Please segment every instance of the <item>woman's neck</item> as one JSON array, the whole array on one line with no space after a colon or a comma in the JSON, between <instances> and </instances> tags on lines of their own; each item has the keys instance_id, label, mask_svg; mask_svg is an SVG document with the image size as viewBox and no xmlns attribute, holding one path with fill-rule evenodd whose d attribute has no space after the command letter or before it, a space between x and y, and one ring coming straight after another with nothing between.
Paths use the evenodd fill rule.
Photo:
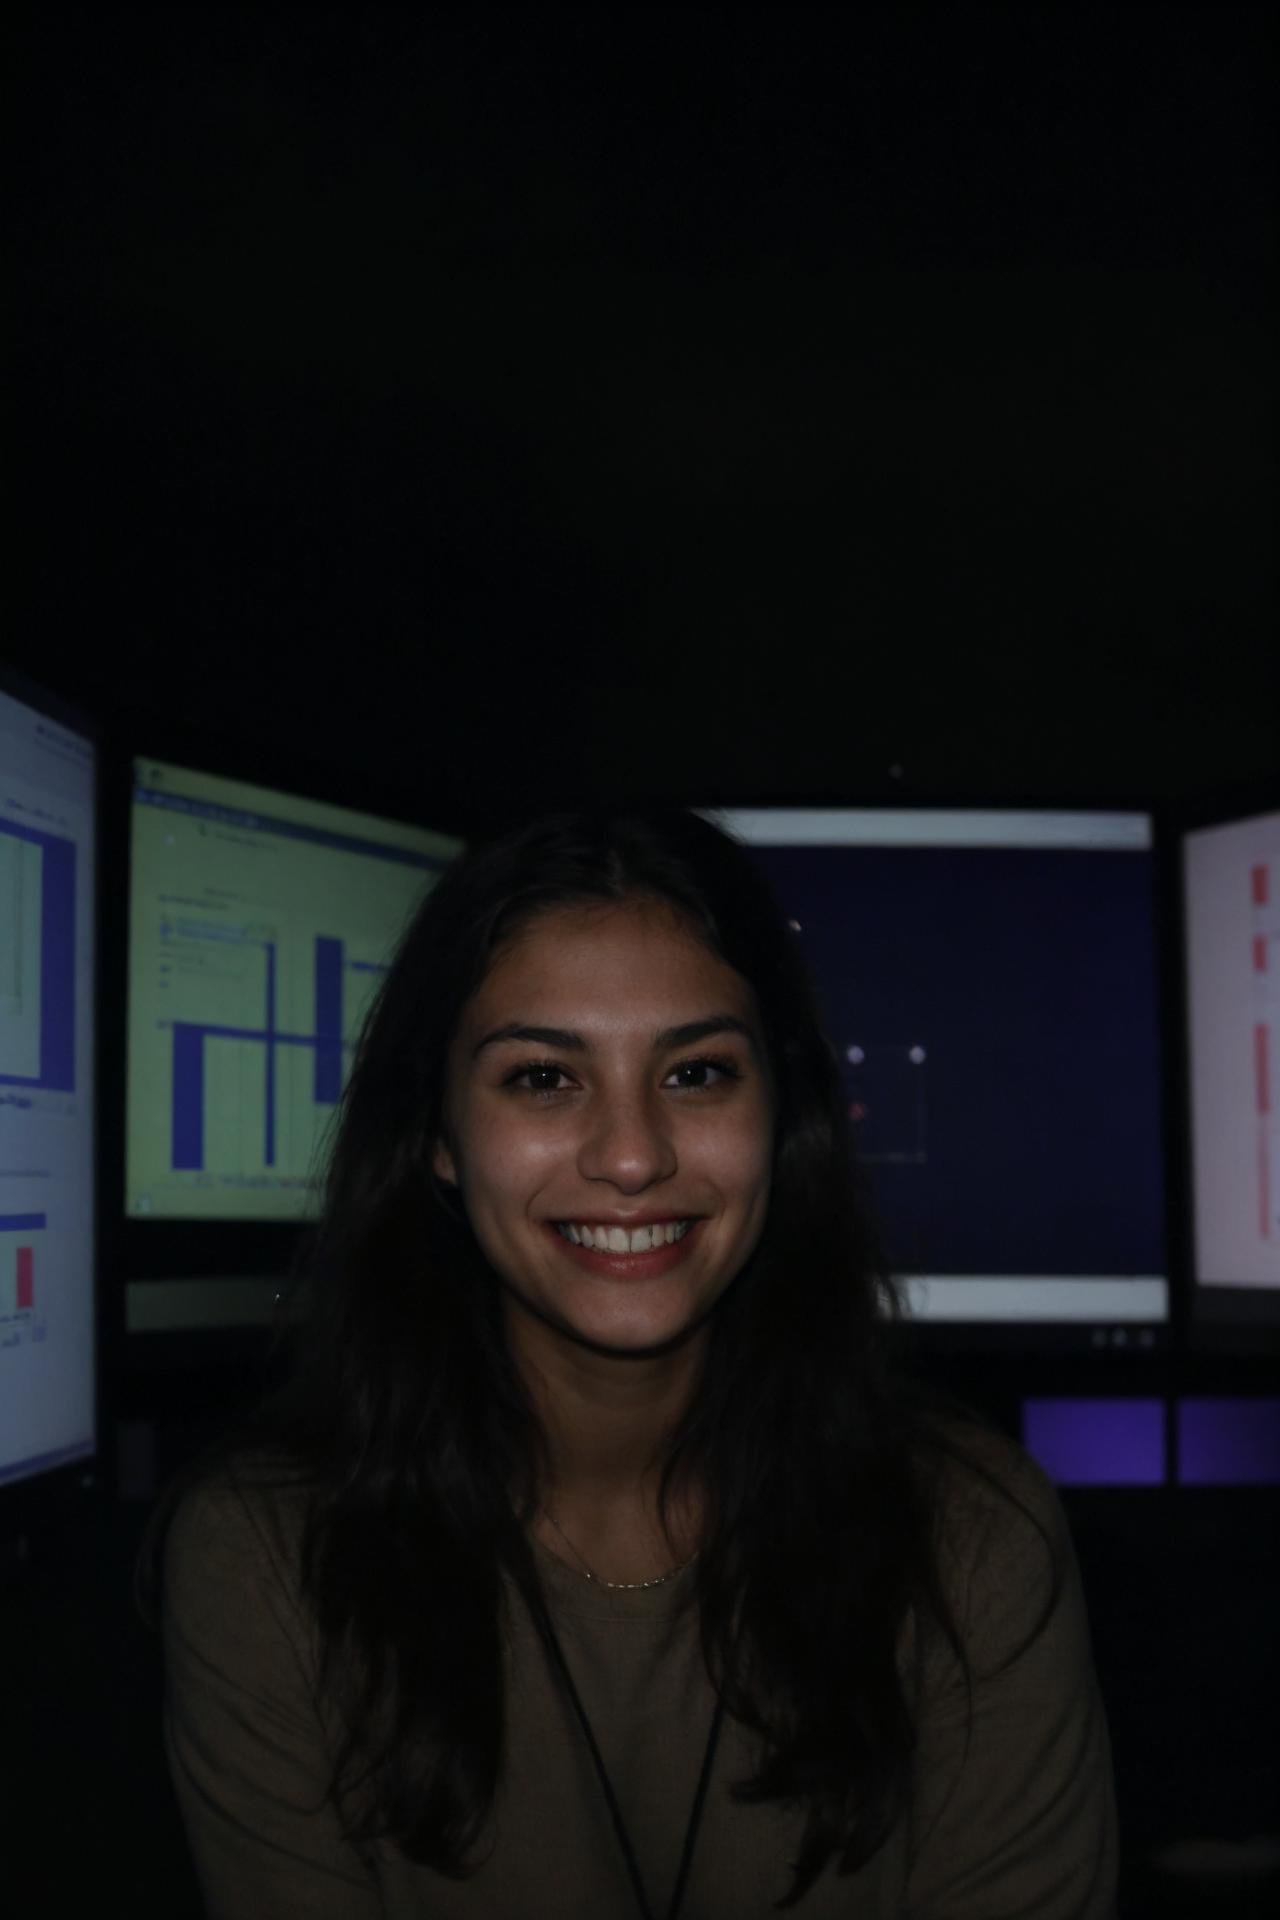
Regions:
<instances>
[{"instance_id":1,"label":"woman's neck","mask_svg":"<svg viewBox=\"0 0 1280 1920\"><path fill-rule=\"evenodd\" d=\"M633 1584L661 1577L693 1557L701 1543L703 1501L687 1498L674 1506L667 1528L663 1526L655 1497L578 1502L551 1494L534 1520L534 1536L579 1572L585 1567L597 1578L612 1584Z\"/></svg>"},{"instance_id":2,"label":"woman's neck","mask_svg":"<svg viewBox=\"0 0 1280 1920\"><path fill-rule=\"evenodd\" d=\"M706 1348L702 1333L671 1354L611 1358L561 1338L548 1338L546 1329L526 1316L510 1315L508 1341L542 1427L548 1447L549 1497L587 1520L656 1505L663 1464L696 1385Z\"/></svg>"}]
</instances>

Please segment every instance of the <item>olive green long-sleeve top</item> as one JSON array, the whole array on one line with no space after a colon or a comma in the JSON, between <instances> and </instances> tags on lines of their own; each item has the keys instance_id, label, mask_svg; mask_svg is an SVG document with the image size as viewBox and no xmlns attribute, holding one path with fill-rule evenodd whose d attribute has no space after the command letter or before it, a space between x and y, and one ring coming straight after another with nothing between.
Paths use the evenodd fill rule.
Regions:
<instances>
[{"instance_id":1,"label":"olive green long-sleeve top","mask_svg":"<svg viewBox=\"0 0 1280 1920\"><path fill-rule=\"evenodd\" d=\"M410 1861L390 1842L375 1843L369 1865L344 1838L326 1795L333 1762L332 1729L315 1696L315 1642L297 1588L299 1495L242 1492L228 1484L187 1493L167 1537L164 1586L165 1746L178 1803L211 1920L631 1920L637 1910L628 1871L582 1731L520 1596L513 1596L504 1655L509 1706L503 1774L485 1840L486 1862L471 1880L452 1880ZM962 1671L949 1647L932 1644L919 1670L918 1739L910 1807L878 1854L856 1874L839 1876L837 1853L796 1908L798 1920L1114 1920L1118 1846L1110 1750L1076 1559L1060 1502L1047 1478L1012 1441L987 1439L990 1462L1045 1526L1066 1568L1059 1601L1023 1651L1051 1591L1047 1550L1033 1526L974 1474L956 1475L947 1502L945 1569L973 1673L973 1726L966 1753L967 1701ZM715 1703L699 1650L690 1567L656 1588L614 1592L597 1586L538 1544L546 1600L626 1822L655 1920L666 1915ZM726 1789L760 1764L756 1736L725 1716L684 1901L681 1920L764 1920L791 1886L804 1812L735 1804Z\"/></svg>"}]
</instances>

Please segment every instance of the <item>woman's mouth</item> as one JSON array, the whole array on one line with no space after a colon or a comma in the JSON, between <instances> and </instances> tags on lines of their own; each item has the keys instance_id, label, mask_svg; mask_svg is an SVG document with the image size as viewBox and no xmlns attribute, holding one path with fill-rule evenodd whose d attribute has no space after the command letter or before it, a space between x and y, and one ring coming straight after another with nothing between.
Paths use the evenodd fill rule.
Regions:
<instances>
[{"instance_id":1,"label":"woman's mouth","mask_svg":"<svg viewBox=\"0 0 1280 1920\"><path fill-rule=\"evenodd\" d=\"M565 1253L588 1271L621 1278L655 1277L678 1265L686 1256L703 1222L699 1217L673 1222L654 1223L634 1229L578 1222L547 1222L548 1227Z\"/></svg>"}]
</instances>

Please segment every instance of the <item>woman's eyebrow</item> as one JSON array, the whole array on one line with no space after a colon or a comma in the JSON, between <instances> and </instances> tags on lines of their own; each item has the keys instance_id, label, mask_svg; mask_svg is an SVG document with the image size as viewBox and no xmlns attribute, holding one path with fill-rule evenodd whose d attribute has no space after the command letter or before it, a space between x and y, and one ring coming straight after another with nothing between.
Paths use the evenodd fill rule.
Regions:
<instances>
[{"instance_id":1,"label":"woman's eyebrow","mask_svg":"<svg viewBox=\"0 0 1280 1920\"><path fill-rule=\"evenodd\" d=\"M652 1038L652 1049L657 1052L693 1044L719 1034L732 1033L744 1037L754 1048L757 1044L755 1032L747 1022L731 1014L716 1014L706 1018L658 1031ZM487 1046L509 1040L538 1043L573 1052L591 1052L590 1043L583 1035L564 1029L515 1023L510 1023L492 1031L479 1041L473 1050L473 1059Z\"/></svg>"}]
</instances>

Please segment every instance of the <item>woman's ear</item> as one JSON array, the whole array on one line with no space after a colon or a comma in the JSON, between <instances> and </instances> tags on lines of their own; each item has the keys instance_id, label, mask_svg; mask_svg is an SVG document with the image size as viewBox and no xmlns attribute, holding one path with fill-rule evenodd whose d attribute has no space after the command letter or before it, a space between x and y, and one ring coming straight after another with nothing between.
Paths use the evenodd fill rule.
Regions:
<instances>
[{"instance_id":1,"label":"woman's ear","mask_svg":"<svg viewBox=\"0 0 1280 1920\"><path fill-rule=\"evenodd\" d=\"M458 1183L456 1168L452 1153L442 1138L438 1137L434 1145L432 1161L433 1170L437 1177L449 1184L456 1187Z\"/></svg>"}]
</instances>

